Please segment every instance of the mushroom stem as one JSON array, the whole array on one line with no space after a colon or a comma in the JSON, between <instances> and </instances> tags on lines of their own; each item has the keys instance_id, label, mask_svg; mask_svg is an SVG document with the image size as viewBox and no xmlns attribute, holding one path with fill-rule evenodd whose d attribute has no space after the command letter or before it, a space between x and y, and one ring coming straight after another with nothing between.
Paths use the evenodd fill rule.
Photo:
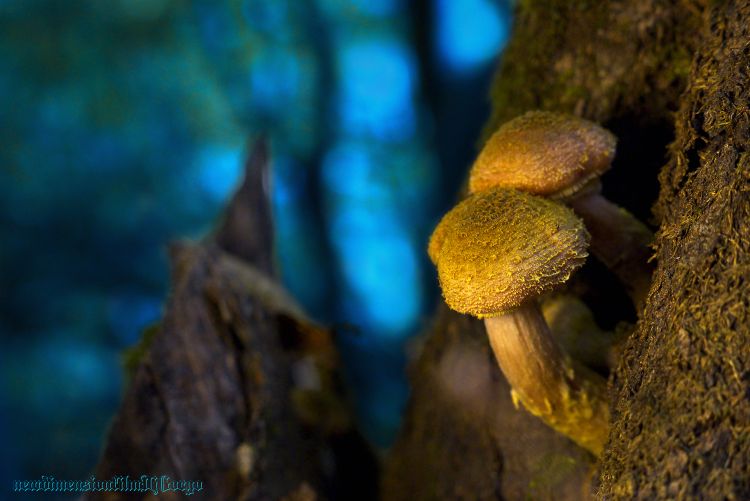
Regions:
<instances>
[{"instance_id":1,"label":"mushroom stem","mask_svg":"<svg viewBox=\"0 0 750 501\"><path fill-rule=\"evenodd\" d=\"M626 210L610 202L597 192L589 192L568 201L568 205L582 218L591 236L590 248L593 254L609 268L625 286L637 309L641 312L650 288L653 266L648 261L651 255L649 245L653 239L653 234L647 227Z\"/></svg>"},{"instance_id":2,"label":"mushroom stem","mask_svg":"<svg viewBox=\"0 0 750 501\"><path fill-rule=\"evenodd\" d=\"M609 412L606 383L600 376L581 367L573 367L571 360L564 354L556 343L535 301L528 301L520 307L504 315L485 318L485 324L491 346L499 365L511 387L514 402L520 401L529 412L543 420L549 426L568 437L597 456L601 453L609 431Z\"/></svg>"}]
</instances>

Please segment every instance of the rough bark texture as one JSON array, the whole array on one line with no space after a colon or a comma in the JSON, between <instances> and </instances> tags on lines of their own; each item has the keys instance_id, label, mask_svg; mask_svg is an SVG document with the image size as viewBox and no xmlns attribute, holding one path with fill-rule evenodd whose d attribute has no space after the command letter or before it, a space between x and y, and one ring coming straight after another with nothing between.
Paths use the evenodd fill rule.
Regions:
<instances>
[{"instance_id":1,"label":"rough bark texture","mask_svg":"<svg viewBox=\"0 0 750 501\"><path fill-rule=\"evenodd\" d=\"M198 499L245 500L290 499L310 500L330 496L347 496L347 478L357 477L365 490L374 484L365 474L357 476L346 462L360 461L361 467L373 474L373 462L350 428L349 414L338 393L336 356L329 333L309 321L271 276L272 236L267 195L263 178L267 175L268 157L265 145L259 144L248 161L245 181L234 197L217 232L203 243L174 245L172 249L172 289L161 324L148 341L112 427L96 474L99 480L128 475L132 481L143 476L167 476L174 480L202 481L202 490L195 495ZM89 494L85 499L143 499L147 492ZM166 492L160 498L179 498L182 494Z\"/></svg>"},{"instance_id":2,"label":"rough bark texture","mask_svg":"<svg viewBox=\"0 0 750 501\"><path fill-rule=\"evenodd\" d=\"M708 497L715 499L750 499L750 4L746 2L718 2L707 14L685 93L676 118L676 139L670 148L670 160L660 174L661 192L656 208L661 217L656 256L659 264L641 326L629 342L617 372L613 428L607 453L602 460L601 496L608 499L682 499Z\"/></svg>"},{"instance_id":3,"label":"rough bark texture","mask_svg":"<svg viewBox=\"0 0 750 501\"><path fill-rule=\"evenodd\" d=\"M599 465L594 490L600 499L750 498L750 293L750 166L749 147L750 45L750 1L638 0L634 1L522 0L518 5L515 30L492 87L493 112L484 134L489 134L503 122L533 108L574 113L602 123L618 135L618 153L612 170L603 177L604 195L657 226L656 271L647 304L611 378L614 415L609 443ZM478 322L442 312L413 371L414 391L402 433L388 463L384 483L388 499L516 498L581 499L583 459L572 445L546 436L533 419L503 400L508 390L490 361ZM438 375L452 352L474 352L486 387L482 399L496 426L475 418L445 391ZM601 324L610 328L627 314L621 290L593 260L574 279L570 289L584 297ZM578 458L572 468L552 483L531 480L544 471L528 457L543 457L544 451ZM454 378L455 392L469 394L476 381Z\"/></svg>"},{"instance_id":4,"label":"rough bark texture","mask_svg":"<svg viewBox=\"0 0 750 501\"><path fill-rule=\"evenodd\" d=\"M173 251L173 289L162 324L134 377L110 433L104 456L97 470L98 479L126 475L135 480L142 475L167 475L173 479L203 481L203 490L199 495L208 499L277 499L305 482L317 487L320 476L314 453L321 444L305 435L287 397L292 389L290 356L283 352L277 336L280 326L276 311L248 292L250 286L242 281L257 279L251 272L241 279L237 275L249 270L214 247L182 246ZM140 499L144 493L103 495L101 499Z\"/></svg>"}]
</instances>

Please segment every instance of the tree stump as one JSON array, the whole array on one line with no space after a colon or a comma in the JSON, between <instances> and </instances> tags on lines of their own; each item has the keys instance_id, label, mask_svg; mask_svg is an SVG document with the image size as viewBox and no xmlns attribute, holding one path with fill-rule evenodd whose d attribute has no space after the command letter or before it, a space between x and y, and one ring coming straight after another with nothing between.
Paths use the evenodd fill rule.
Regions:
<instances>
[{"instance_id":1,"label":"tree stump","mask_svg":"<svg viewBox=\"0 0 750 501\"><path fill-rule=\"evenodd\" d=\"M201 243L174 245L171 250L172 285L163 320L147 342L112 427L96 474L97 480L128 479L131 485L145 477L148 487L155 478L159 489L175 481L201 482L194 496L200 499L243 500L311 500L355 495L371 500L375 492L375 462L361 437L354 431L338 374L338 360L330 332L308 319L272 276L272 228L265 180L269 158L264 143L258 143L247 163L244 183L234 196L216 233ZM160 499L178 499L184 492L146 491L90 493L84 499L141 499L158 494Z\"/></svg>"}]
</instances>

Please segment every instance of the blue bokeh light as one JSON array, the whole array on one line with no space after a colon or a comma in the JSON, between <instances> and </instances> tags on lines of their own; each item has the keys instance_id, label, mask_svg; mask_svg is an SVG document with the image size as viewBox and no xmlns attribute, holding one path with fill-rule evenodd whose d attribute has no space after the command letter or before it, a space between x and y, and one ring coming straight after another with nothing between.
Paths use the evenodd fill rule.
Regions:
<instances>
[{"instance_id":1,"label":"blue bokeh light","mask_svg":"<svg viewBox=\"0 0 750 501\"><path fill-rule=\"evenodd\" d=\"M341 144L331 150L324 160L322 174L328 195L326 209L330 215L329 236L340 264L346 293L342 300L344 311L344 320L359 325L372 335L388 337L393 336L402 338L410 334L421 311L422 300L418 272L419 265L414 246L409 236L413 229L405 225L404 215L398 214L394 191L388 180L387 173L389 166L374 160L367 146L351 142Z\"/></svg>"},{"instance_id":2,"label":"blue bokeh light","mask_svg":"<svg viewBox=\"0 0 750 501\"><path fill-rule=\"evenodd\" d=\"M274 155L272 175L272 206L274 222L277 263L283 283L304 308L313 316L320 320L328 321L332 299L331 280L327 263L327 257L317 223L310 211L306 191L315 173L315 169L283 154Z\"/></svg>"},{"instance_id":3,"label":"blue bokeh light","mask_svg":"<svg viewBox=\"0 0 750 501\"><path fill-rule=\"evenodd\" d=\"M387 203L393 194L389 186L383 184L382 179L377 178L383 174L384 166L377 164L372 157L371 145L349 141L343 142L329 150L323 162L321 174L325 189L329 192L340 196L377 198L382 203Z\"/></svg>"},{"instance_id":4,"label":"blue bokeh light","mask_svg":"<svg viewBox=\"0 0 750 501\"><path fill-rule=\"evenodd\" d=\"M331 223L331 236L338 258L342 264L342 274L350 295L347 309L351 314L345 319L359 324L377 336L402 336L409 334L420 311L420 307L415 251L399 221L380 210L374 210L364 201L341 202ZM360 311L365 313L364 318L359 316Z\"/></svg>"},{"instance_id":5,"label":"blue bokeh light","mask_svg":"<svg viewBox=\"0 0 750 501\"><path fill-rule=\"evenodd\" d=\"M283 108L289 105L289 102L297 98L298 90L301 84L301 70L297 55L292 51L275 48L261 51L252 61L250 68L250 89L253 105L260 111L267 109L283 112Z\"/></svg>"},{"instance_id":6,"label":"blue bokeh light","mask_svg":"<svg viewBox=\"0 0 750 501\"><path fill-rule=\"evenodd\" d=\"M414 65L412 58L404 44L394 39L374 39L356 40L339 48L338 58L338 68L341 90L338 100L338 109L341 119L341 127L349 134L368 134L377 140L402 140L411 136L416 126L412 99L415 84Z\"/></svg>"},{"instance_id":7,"label":"blue bokeh light","mask_svg":"<svg viewBox=\"0 0 750 501\"><path fill-rule=\"evenodd\" d=\"M210 198L218 203L227 200L233 190L239 181L243 162L244 147L238 146L231 146L210 144L201 148L195 155L195 164L198 182L202 189Z\"/></svg>"},{"instance_id":8,"label":"blue bokeh light","mask_svg":"<svg viewBox=\"0 0 750 501\"><path fill-rule=\"evenodd\" d=\"M448 69L457 74L471 73L486 66L501 50L507 38L510 27L509 17L497 1L487 0L436 0L436 45L439 59Z\"/></svg>"},{"instance_id":9,"label":"blue bokeh light","mask_svg":"<svg viewBox=\"0 0 750 501\"><path fill-rule=\"evenodd\" d=\"M361 12L368 15L376 17L382 17L396 14L403 7L403 3L399 0L349 0L349 2Z\"/></svg>"}]
</instances>

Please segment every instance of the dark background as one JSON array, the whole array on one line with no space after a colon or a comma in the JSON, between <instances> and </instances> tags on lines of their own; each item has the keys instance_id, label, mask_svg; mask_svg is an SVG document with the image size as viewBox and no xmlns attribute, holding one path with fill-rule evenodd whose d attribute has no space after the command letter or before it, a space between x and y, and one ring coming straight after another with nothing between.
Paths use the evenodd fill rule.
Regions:
<instances>
[{"instance_id":1,"label":"dark background","mask_svg":"<svg viewBox=\"0 0 750 501\"><path fill-rule=\"evenodd\" d=\"M494 63L509 33L509 6L502 0L228 0L223 2L163 0L0 0L0 335L0 480L9 487L14 479L86 478L95 464L106 428L118 405L123 379L122 352L137 341L142 330L159 318L168 283L165 244L177 238L198 238L211 227L237 181L248 141L262 135L270 139L273 159L273 194L278 268L286 286L313 316L337 328L362 429L373 443L384 448L392 441L407 394L404 372L408 342L424 327L438 298L433 269L424 251L429 233L455 196L474 155L480 129L488 113L487 91Z\"/></svg>"}]
</instances>

